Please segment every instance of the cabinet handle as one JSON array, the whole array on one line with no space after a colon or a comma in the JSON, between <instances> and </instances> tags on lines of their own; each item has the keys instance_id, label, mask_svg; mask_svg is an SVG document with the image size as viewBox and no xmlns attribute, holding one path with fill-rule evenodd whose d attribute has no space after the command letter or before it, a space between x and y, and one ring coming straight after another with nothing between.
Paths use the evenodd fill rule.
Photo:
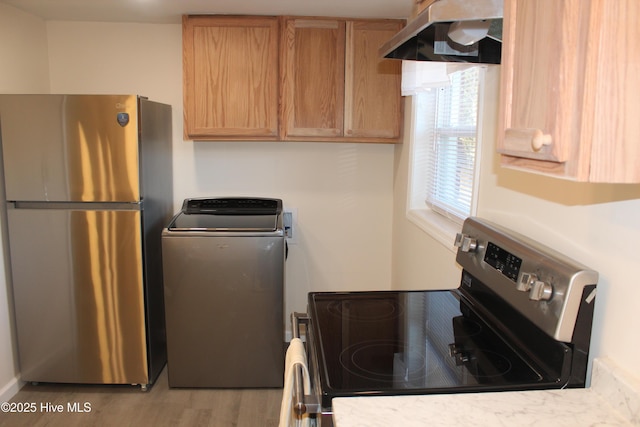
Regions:
<instances>
[{"instance_id":1,"label":"cabinet handle","mask_svg":"<svg viewBox=\"0 0 640 427\"><path fill-rule=\"evenodd\" d=\"M534 159L558 162L566 161L555 153L557 147L552 147L554 142L551 134L545 134L542 130L530 128L526 129L521 129L507 128L504 132L504 138L502 146L498 147L498 152L510 156Z\"/></svg>"},{"instance_id":2,"label":"cabinet handle","mask_svg":"<svg viewBox=\"0 0 640 427\"><path fill-rule=\"evenodd\" d=\"M546 145L550 145L553 143L551 134L544 134L540 129L516 129L510 128L505 130L505 144L511 151L530 152L538 152Z\"/></svg>"},{"instance_id":3,"label":"cabinet handle","mask_svg":"<svg viewBox=\"0 0 640 427\"><path fill-rule=\"evenodd\" d=\"M544 134L541 130L535 129L531 143L533 150L537 152L541 150L543 146L552 144L552 136L549 134Z\"/></svg>"}]
</instances>

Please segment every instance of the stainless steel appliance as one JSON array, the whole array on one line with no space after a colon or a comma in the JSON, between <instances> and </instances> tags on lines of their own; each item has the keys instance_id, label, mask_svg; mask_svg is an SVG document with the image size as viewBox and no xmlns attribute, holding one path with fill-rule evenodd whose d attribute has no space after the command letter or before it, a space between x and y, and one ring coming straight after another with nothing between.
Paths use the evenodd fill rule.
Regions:
<instances>
[{"instance_id":1,"label":"stainless steel appliance","mask_svg":"<svg viewBox=\"0 0 640 427\"><path fill-rule=\"evenodd\" d=\"M144 389L154 381L166 362L160 238L162 228L172 216L172 156L171 107L134 95L0 95L0 120L7 224L15 314L21 379L33 382L140 384Z\"/></svg>"},{"instance_id":2,"label":"stainless steel appliance","mask_svg":"<svg viewBox=\"0 0 640 427\"><path fill-rule=\"evenodd\" d=\"M301 397L299 377L294 409L313 413L322 426L331 425L331 400L343 396L449 393L585 387L597 274L586 267L530 239L478 218L466 219L458 241L457 261L463 268L460 287L454 290L333 293L309 293L308 315L294 314L294 336L301 323L307 323L308 354L314 395Z\"/></svg>"},{"instance_id":3,"label":"stainless steel appliance","mask_svg":"<svg viewBox=\"0 0 640 427\"><path fill-rule=\"evenodd\" d=\"M174 217L162 234L168 355L168 378L170 387L208 387L233 388L282 387L284 367L284 320L283 316L285 247L281 199L237 198L205 198L185 200L181 212Z\"/></svg>"},{"instance_id":4,"label":"stainless steel appliance","mask_svg":"<svg viewBox=\"0 0 640 427\"><path fill-rule=\"evenodd\" d=\"M401 30L378 49L381 57L406 60L497 64L501 63L503 0L477 0L470 2L463 0L439 0L423 10Z\"/></svg>"}]
</instances>

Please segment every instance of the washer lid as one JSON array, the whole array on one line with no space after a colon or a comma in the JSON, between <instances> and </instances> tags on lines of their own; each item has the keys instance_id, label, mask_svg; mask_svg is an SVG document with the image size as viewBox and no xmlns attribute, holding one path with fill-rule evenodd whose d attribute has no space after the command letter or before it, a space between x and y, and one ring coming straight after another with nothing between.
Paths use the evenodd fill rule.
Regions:
<instances>
[{"instance_id":1,"label":"washer lid","mask_svg":"<svg viewBox=\"0 0 640 427\"><path fill-rule=\"evenodd\" d=\"M168 228L171 231L277 231L278 215L229 215L207 214L190 214L182 212L174 218Z\"/></svg>"},{"instance_id":2,"label":"washer lid","mask_svg":"<svg viewBox=\"0 0 640 427\"><path fill-rule=\"evenodd\" d=\"M171 231L240 231L265 232L276 231L279 225L278 220L282 210L282 201L278 199L252 198L233 197L235 198L209 198L187 199L183 202L182 212L175 216L168 228Z\"/></svg>"}]
</instances>

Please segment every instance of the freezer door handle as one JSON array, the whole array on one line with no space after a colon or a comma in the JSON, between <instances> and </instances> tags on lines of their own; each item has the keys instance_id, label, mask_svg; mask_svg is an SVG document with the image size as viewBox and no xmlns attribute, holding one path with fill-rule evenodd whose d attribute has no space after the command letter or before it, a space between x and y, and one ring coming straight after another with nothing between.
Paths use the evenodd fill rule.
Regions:
<instances>
[{"instance_id":1,"label":"freezer door handle","mask_svg":"<svg viewBox=\"0 0 640 427\"><path fill-rule=\"evenodd\" d=\"M71 210L110 210L133 211L143 210L143 201L135 202L58 202L36 201L8 201L6 206L10 209L48 209Z\"/></svg>"}]
</instances>

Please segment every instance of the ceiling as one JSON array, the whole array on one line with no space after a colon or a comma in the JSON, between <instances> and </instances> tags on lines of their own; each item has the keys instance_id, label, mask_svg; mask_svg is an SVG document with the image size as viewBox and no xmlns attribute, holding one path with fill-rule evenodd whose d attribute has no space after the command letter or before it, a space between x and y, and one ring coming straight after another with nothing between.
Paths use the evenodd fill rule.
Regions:
<instances>
[{"instance_id":1,"label":"ceiling","mask_svg":"<svg viewBox=\"0 0 640 427\"><path fill-rule=\"evenodd\" d=\"M14 7L47 20L119 22L170 23L179 23L182 14L231 14L254 15L293 15L380 18L408 18L414 0L0 0L0 2Z\"/></svg>"}]
</instances>

